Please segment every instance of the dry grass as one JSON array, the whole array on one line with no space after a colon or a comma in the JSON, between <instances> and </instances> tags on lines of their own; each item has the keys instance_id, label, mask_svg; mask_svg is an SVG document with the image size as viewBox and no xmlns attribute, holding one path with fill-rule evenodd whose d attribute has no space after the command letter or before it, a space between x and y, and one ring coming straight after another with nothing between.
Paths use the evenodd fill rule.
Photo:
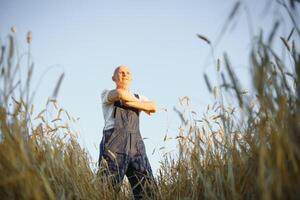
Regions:
<instances>
[{"instance_id":1,"label":"dry grass","mask_svg":"<svg viewBox=\"0 0 300 200\"><path fill-rule=\"evenodd\" d=\"M131 199L127 185L125 184L120 192L115 195L110 184L105 177L98 176L96 172L92 170L90 165L91 160L87 152L81 148L77 141L76 133L71 127L72 123L76 122L76 119L70 116L69 113L60 107L54 98L48 100L44 109L35 116L33 116L34 107L31 103L33 94L30 90L30 82L33 69L30 59L30 55L20 57L17 55L14 43L15 38L16 28L14 27L10 36L8 45L2 47L1 52L0 64L1 68L0 84L0 161L0 195L1 199L111 199L112 197L118 199ZM18 79L20 68L21 59L27 59L27 65L28 72L25 81ZM53 93L53 98L57 95L63 76L61 75ZM32 35L30 31L27 36L28 49L29 51L32 39ZM50 118L51 115L55 117Z\"/></svg>"},{"instance_id":2,"label":"dry grass","mask_svg":"<svg viewBox=\"0 0 300 200\"><path fill-rule=\"evenodd\" d=\"M228 81L226 82L224 73L220 71L220 60L216 61L222 83L214 88L205 74L205 80L210 90L216 98L216 102L208 107L202 117L193 112L188 112L188 97L182 98L183 112L177 111L183 121L178 137L178 160L167 154L162 160L160 169L156 178L158 189L156 199L299 199L300 195L298 188L300 183L300 55L297 49L300 36L298 26L294 28L288 36L281 39L291 60L289 69L285 63L270 47L277 28L275 27L271 33L267 42L263 41L262 35L254 42L250 57L250 66L253 70L252 78L255 95L248 95L243 91L226 54L224 56L225 69ZM69 126L76 120L58 106L56 100L49 100L45 109L36 116L32 116L33 107L30 101L29 81L23 87L16 77L19 69L19 62L14 53L14 36L10 36L7 53L2 47L0 62L1 70L0 141L0 199L131 199L130 189L126 182L119 193L114 192L108 180L90 167L91 160L88 155L79 145L76 138L76 134ZM225 105L223 97L227 94L235 94L234 98L239 106L235 107ZM49 119L47 114L49 105L54 106L55 117ZM31 63L28 61L28 81L32 73ZM63 75L62 75L53 94L57 95ZM229 18L233 15L240 6L235 6ZM37 126L32 125L33 119L39 122ZM211 42L204 36L197 36L201 39ZM297 35L292 39L293 32ZM32 39L31 35L29 45Z\"/></svg>"}]
</instances>

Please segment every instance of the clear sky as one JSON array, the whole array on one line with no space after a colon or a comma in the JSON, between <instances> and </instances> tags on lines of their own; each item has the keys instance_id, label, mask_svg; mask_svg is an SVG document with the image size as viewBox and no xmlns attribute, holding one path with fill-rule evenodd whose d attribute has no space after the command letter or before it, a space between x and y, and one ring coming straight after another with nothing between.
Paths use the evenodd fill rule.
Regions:
<instances>
[{"instance_id":1,"label":"clear sky","mask_svg":"<svg viewBox=\"0 0 300 200\"><path fill-rule=\"evenodd\" d=\"M168 150L176 150L176 142L172 140L164 143L163 139L166 133L171 137L176 137L181 122L173 110L174 105L179 108L178 97L189 96L191 100L191 107L200 114L214 98L208 92L203 77L203 72L207 73L214 80L216 69L211 60L207 58L210 53L209 46L197 37L198 33L206 36L214 43L221 32L223 25L236 0L213 0L209 1L201 0L189 0L185 1L173 0L133 0L121 1L113 0L109 1L97 0L53 0L49 1L33 0L0 0L0 36L3 41L9 33L11 26L16 26L18 43L21 53L26 51L25 39L27 31L33 31L33 39L31 51L35 63L33 85L36 86L40 77L47 71L38 88L34 103L37 109L42 109L46 103L47 97L52 94L59 75L64 72L65 76L58 97L59 104L74 116L81 117L75 126L79 134L79 143L88 150L93 161L97 161L99 152L98 146L102 137L103 120L100 95L103 89L115 87L111 79L114 68L121 64L126 64L132 69L133 79L132 90L142 94L157 102L159 108L167 108L168 112L160 110L151 117L145 115L141 115L141 130L143 137L150 138L145 141L148 156L154 170L158 169L161 156L164 150L158 151L159 147L166 146ZM222 58L222 54L225 50L231 59L238 76L242 79L246 88L249 86L248 52L251 47L250 33L246 15L245 8L249 9L254 34L258 34L260 27L269 30L273 22L271 8L266 18L266 8L272 7L271 1L253 0L243 0L242 8L228 28L216 49L216 57ZM290 27L282 27L280 34L287 35ZM152 154L154 147L156 151Z\"/></svg>"}]
</instances>

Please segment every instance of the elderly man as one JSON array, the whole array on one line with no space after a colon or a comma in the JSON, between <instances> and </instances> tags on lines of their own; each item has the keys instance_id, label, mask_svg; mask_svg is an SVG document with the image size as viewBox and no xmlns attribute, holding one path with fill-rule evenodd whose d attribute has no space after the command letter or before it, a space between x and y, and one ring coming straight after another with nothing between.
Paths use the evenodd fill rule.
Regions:
<instances>
[{"instance_id":1,"label":"elderly man","mask_svg":"<svg viewBox=\"0 0 300 200\"><path fill-rule=\"evenodd\" d=\"M112 79L116 83L116 88L112 90L104 90L101 95L102 101L103 114L105 121L105 125L103 131L103 137L100 146L100 151L99 164L107 163L108 171L106 174L112 176L114 186L118 185L126 175L132 188L133 194L135 199L139 199L144 196L145 186L148 182L153 182L153 177L151 167L146 154L145 146L140 133L139 126L139 115L142 110L149 115L156 111L156 105L154 102L150 101L144 96L137 94L130 93L129 86L132 81L132 76L128 66L121 65L115 69Z\"/></svg>"}]
</instances>

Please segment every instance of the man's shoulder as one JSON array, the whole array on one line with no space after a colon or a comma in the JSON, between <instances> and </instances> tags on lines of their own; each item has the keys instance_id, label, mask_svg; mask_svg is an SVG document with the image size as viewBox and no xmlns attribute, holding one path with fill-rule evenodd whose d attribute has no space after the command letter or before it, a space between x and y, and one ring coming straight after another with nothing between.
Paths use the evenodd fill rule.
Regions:
<instances>
[{"instance_id":1,"label":"man's shoulder","mask_svg":"<svg viewBox=\"0 0 300 200\"><path fill-rule=\"evenodd\" d=\"M109 92L113 90L114 89L104 89L103 91L102 89L101 96L102 103L108 103L108 96Z\"/></svg>"},{"instance_id":2,"label":"man's shoulder","mask_svg":"<svg viewBox=\"0 0 300 200\"><path fill-rule=\"evenodd\" d=\"M112 90L113 89L110 89L106 88L102 90L101 94L104 94Z\"/></svg>"}]
</instances>

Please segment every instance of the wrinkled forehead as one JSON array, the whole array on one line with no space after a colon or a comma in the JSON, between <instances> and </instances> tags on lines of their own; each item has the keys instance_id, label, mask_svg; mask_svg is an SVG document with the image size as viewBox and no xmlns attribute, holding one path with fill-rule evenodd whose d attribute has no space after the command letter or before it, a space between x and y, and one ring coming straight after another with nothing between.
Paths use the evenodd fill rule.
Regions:
<instances>
[{"instance_id":1,"label":"wrinkled forehead","mask_svg":"<svg viewBox=\"0 0 300 200\"><path fill-rule=\"evenodd\" d=\"M114 70L114 74L112 75L115 75L119 72L125 72L125 73L129 72L131 75L131 72L129 68L130 67L128 67L124 65L120 66L119 66Z\"/></svg>"}]
</instances>

